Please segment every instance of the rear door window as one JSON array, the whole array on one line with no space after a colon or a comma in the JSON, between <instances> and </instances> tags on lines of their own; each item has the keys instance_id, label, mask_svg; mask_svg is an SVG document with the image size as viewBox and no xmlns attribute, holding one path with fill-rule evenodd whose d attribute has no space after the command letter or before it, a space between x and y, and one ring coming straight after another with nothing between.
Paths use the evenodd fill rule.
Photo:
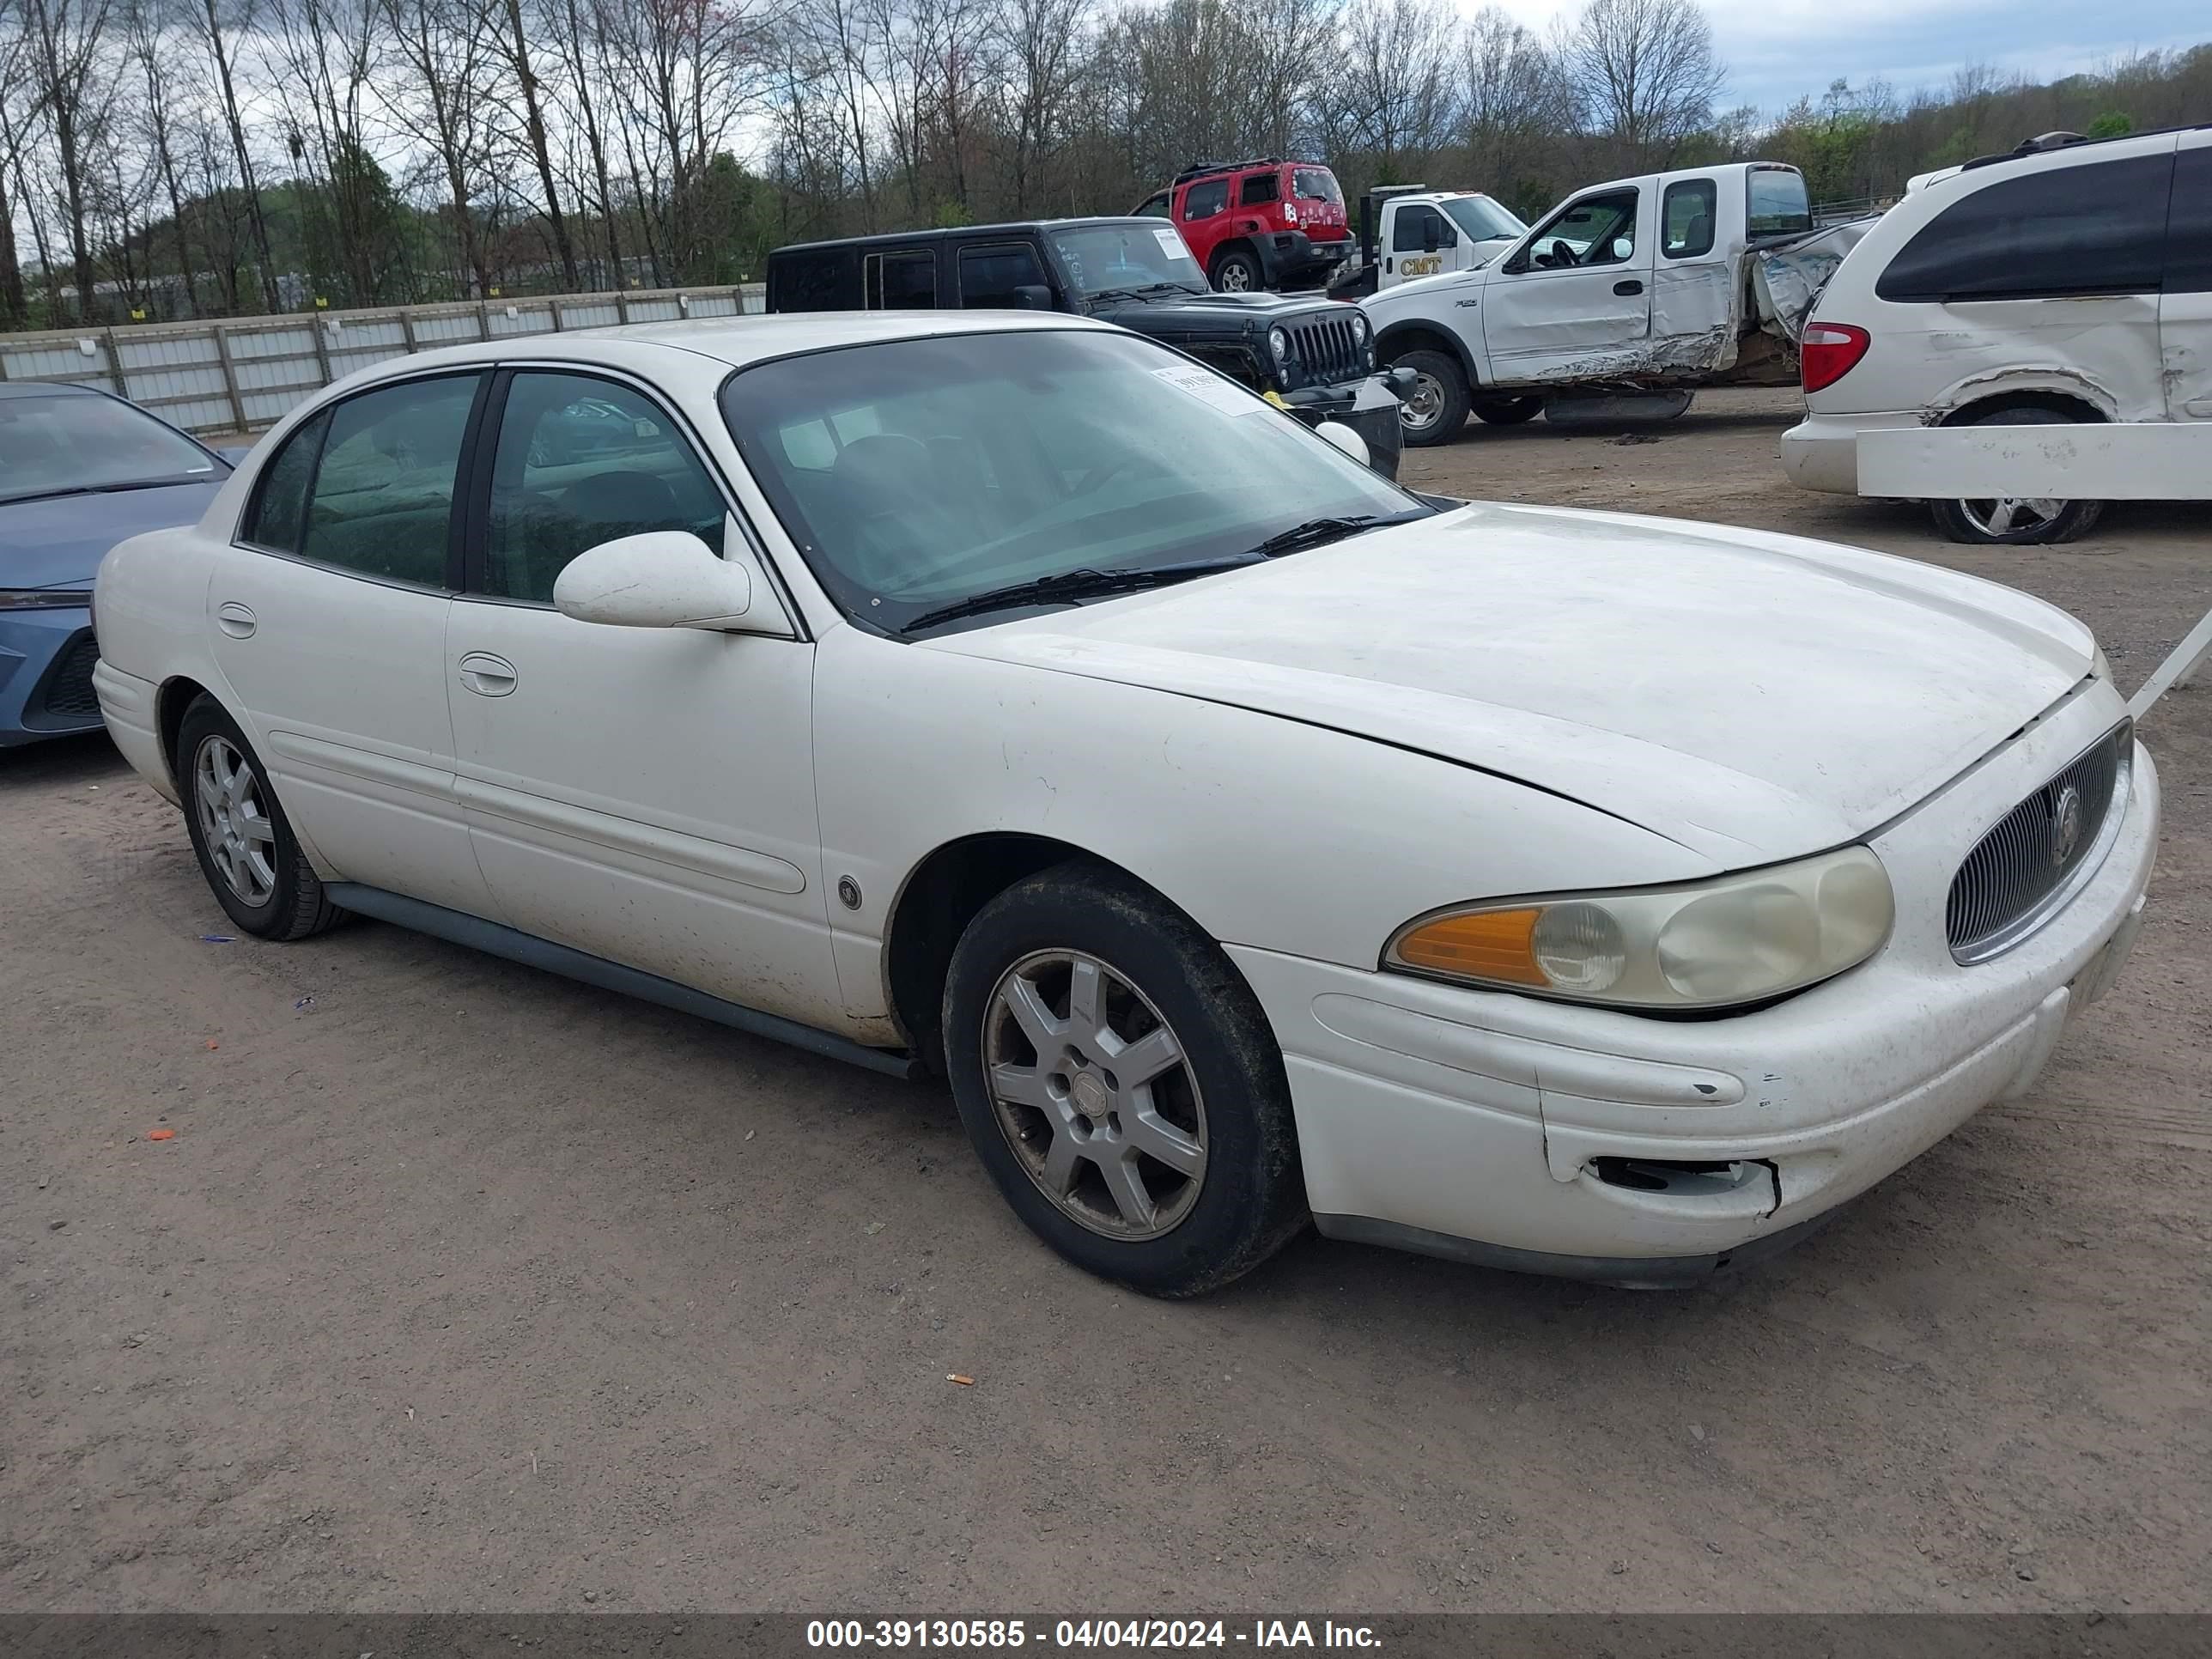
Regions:
<instances>
[{"instance_id":1,"label":"rear door window","mask_svg":"<svg viewBox=\"0 0 2212 1659\"><path fill-rule=\"evenodd\" d=\"M1662 252L1669 258L1692 258L1710 252L1714 244L1714 215L1717 204L1717 188L1712 179L1680 181L1668 185L1663 198Z\"/></svg>"},{"instance_id":2,"label":"rear door window","mask_svg":"<svg viewBox=\"0 0 2212 1659\"><path fill-rule=\"evenodd\" d=\"M1753 167L1747 173L1747 234L1751 239L1800 234L1814 228L1808 195L1803 175L1792 167Z\"/></svg>"},{"instance_id":3,"label":"rear door window","mask_svg":"<svg viewBox=\"0 0 2212 1659\"><path fill-rule=\"evenodd\" d=\"M1186 193L1182 217L1187 222L1209 217L1224 210L1228 204L1230 185L1226 179L1193 184Z\"/></svg>"},{"instance_id":4,"label":"rear door window","mask_svg":"<svg viewBox=\"0 0 2212 1659\"><path fill-rule=\"evenodd\" d=\"M481 375L471 374L407 381L362 393L334 406L313 483L300 555L308 560L373 578L439 588L447 587L456 474Z\"/></svg>"},{"instance_id":5,"label":"rear door window","mask_svg":"<svg viewBox=\"0 0 2212 1659\"><path fill-rule=\"evenodd\" d=\"M2182 149L2176 157L2168 226L2163 288L2167 293L2198 293L2212 291L2212 145Z\"/></svg>"},{"instance_id":6,"label":"rear door window","mask_svg":"<svg viewBox=\"0 0 2212 1659\"><path fill-rule=\"evenodd\" d=\"M937 304L936 257L933 249L869 252L864 261L864 301L868 309L934 309Z\"/></svg>"},{"instance_id":7,"label":"rear door window","mask_svg":"<svg viewBox=\"0 0 2212 1659\"><path fill-rule=\"evenodd\" d=\"M1244 206L1255 206L1273 204L1279 199L1279 178L1275 173L1250 175L1243 179L1239 191L1239 204Z\"/></svg>"},{"instance_id":8,"label":"rear door window","mask_svg":"<svg viewBox=\"0 0 2212 1659\"><path fill-rule=\"evenodd\" d=\"M2174 158L2170 153L2044 169L1988 185L1948 206L1912 236L1891 260L1875 285L1878 298L1895 302L1920 303L2157 292L2160 285Z\"/></svg>"}]
</instances>

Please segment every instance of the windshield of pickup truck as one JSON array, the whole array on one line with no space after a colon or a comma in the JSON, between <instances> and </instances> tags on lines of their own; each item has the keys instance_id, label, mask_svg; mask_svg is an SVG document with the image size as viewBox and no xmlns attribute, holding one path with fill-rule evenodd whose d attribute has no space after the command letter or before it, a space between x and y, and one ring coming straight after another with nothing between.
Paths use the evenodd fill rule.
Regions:
<instances>
[{"instance_id":1,"label":"windshield of pickup truck","mask_svg":"<svg viewBox=\"0 0 2212 1659\"><path fill-rule=\"evenodd\" d=\"M1526 233L1528 225L1488 196L1475 194L1445 198L1439 204L1466 237L1474 241L1518 238Z\"/></svg>"},{"instance_id":2,"label":"windshield of pickup truck","mask_svg":"<svg viewBox=\"0 0 2212 1659\"><path fill-rule=\"evenodd\" d=\"M1055 229L1049 234L1062 264L1076 288L1088 297L1115 290L1139 291L1164 285L1194 292L1208 292L1206 279L1177 231L1171 226L1155 221L1133 222Z\"/></svg>"},{"instance_id":3,"label":"windshield of pickup truck","mask_svg":"<svg viewBox=\"0 0 2212 1659\"><path fill-rule=\"evenodd\" d=\"M1188 579L1365 530L1433 512L1239 385L1154 343L1121 331L1082 328L958 333L834 349L764 362L732 375L721 397L724 416L747 465L819 580L849 617L890 633L1018 584L1104 579L1131 586Z\"/></svg>"}]
</instances>

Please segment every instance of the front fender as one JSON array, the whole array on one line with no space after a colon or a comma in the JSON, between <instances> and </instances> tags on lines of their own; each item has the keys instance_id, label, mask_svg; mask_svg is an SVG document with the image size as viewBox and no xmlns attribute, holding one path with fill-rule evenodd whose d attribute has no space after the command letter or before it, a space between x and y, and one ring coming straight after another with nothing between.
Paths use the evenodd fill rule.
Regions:
<instances>
[{"instance_id":1,"label":"front fender","mask_svg":"<svg viewBox=\"0 0 2212 1659\"><path fill-rule=\"evenodd\" d=\"M817 661L814 750L826 882L850 876L862 896L858 908L830 912L842 991L856 1018L886 1015L881 947L893 902L912 872L938 847L994 831L1042 836L1079 848L1137 876L1189 913L1218 940L1371 969L1392 931L1415 915L1473 898L1598 884L1632 886L1713 873L1709 860L1638 826L1505 778L1338 730L1146 687L966 654L953 641L908 645L846 627L823 636Z\"/></svg>"}]
</instances>

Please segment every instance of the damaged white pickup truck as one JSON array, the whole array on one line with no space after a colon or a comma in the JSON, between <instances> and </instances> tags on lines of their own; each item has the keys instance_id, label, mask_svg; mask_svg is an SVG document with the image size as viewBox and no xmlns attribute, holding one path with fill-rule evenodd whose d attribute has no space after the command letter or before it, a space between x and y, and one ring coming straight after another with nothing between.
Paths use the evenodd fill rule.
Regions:
<instances>
[{"instance_id":1,"label":"damaged white pickup truck","mask_svg":"<svg viewBox=\"0 0 2212 1659\"><path fill-rule=\"evenodd\" d=\"M1796 385L1798 378L1798 332L1821 286L1873 221L1815 228L1802 175L1788 165L1753 161L1679 171L1595 185L1570 197L1504 255L1480 268L1401 284L1360 302L1375 331L1381 359L1414 369L1417 386L1401 405L1406 443L1429 446L1454 437L1470 414L1498 425L1528 420L1557 400L1675 393L1720 384Z\"/></svg>"}]
</instances>

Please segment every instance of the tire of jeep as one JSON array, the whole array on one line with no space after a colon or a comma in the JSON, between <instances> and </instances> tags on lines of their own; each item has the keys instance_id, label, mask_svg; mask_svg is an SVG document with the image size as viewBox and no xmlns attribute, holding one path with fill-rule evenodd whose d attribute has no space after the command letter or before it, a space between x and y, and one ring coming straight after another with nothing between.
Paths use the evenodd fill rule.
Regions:
<instances>
[{"instance_id":1,"label":"tire of jeep","mask_svg":"<svg viewBox=\"0 0 2212 1659\"><path fill-rule=\"evenodd\" d=\"M1049 868L1006 890L975 915L953 952L942 1003L946 1062L957 1106L977 1155L1010 1206L1036 1235L1077 1267L1155 1296L1200 1295L1252 1270L1297 1234L1309 1220L1287 1079L1279 1048L1255 996L1215 941L1192 918L1124 872L1081 859Z\"/></svg>"},{"instance_id":2,"label":"tire of jeep","mask_svg":"<svg viewBox=\"0 0 2212 1659\"><path fill-rule=\"evenodd\" d=\"M347 914L332 902L303 853L260 763L240 727L214 698L203 693L188 707L180 725L173 765L183 796L189 836L204 878L226 914L238 928L254 936L280 941L297 940L325 930Z\"/></svg>"},{"instance_id":3,"label":"tire of jeep","mask_svg":"<svg viewBox=\"0 0 2212 1659\"><path fill-rule=\"evenodd\" d=\"M1264 289L1264 276L1255 258L1248 252L1232 249L1219 255L1215 261L1212 273L1212 284L1216 290L1226 292L1257 292Z\"/></svg>"},{"instance_id":4,"label":"tire of jeep","mask_svg":"<svg viewBox=\"0 0 2212 1659\"><path fill-rule=\"evenodd\" d=\"M1460 362L1446 353L1425 349L1405 351L1392 361L1392 366L1411 368L1417 377L1414 390L1399 406L1403 443L1409 447L1430 447L1449 441L1463 428L1469 413L1471 392Z\"/></svg>"},{"instance_id":5,"label":"tire of jeep","mask_svg":"<svg viewBox=\"0 0 2212 1659\"><path fill-rule=\"evenodd\" d=\"M1532 420L1544 410L1544 400L1539 397L1517 398L1479 400L1473 404L1473 414L1485 423L1502 426L1518 425Z\"/></svg>"},{"instance_id":6,"label":"tire of jeep","mask_svg":"<svg viewBox=\"0 0 2212 1659\"><path fill-rule=\"evenodd\" d=\"M2027 545L2058 544L2075 540L2093 528L2105 513L2105 501L2056 498L2000 498L1965 500L1933 500L1929 502L1932 518L1941 533L1952 542L1981 545ZM1966 424L2028 425L2075 423L2075 416L2046 406L2025 404L2001 407Z\"/></svg>"}]
</instances>

